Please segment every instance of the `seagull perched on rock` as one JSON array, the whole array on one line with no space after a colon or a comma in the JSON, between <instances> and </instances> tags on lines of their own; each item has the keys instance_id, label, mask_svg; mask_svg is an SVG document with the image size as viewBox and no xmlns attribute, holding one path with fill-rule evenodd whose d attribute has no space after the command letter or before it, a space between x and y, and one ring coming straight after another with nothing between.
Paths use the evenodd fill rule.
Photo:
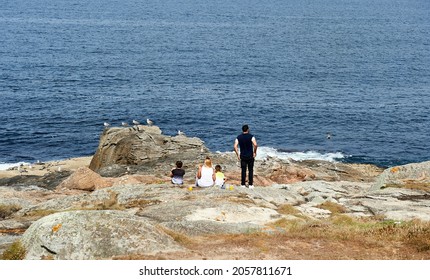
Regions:
<instances>
[{"instance_id":1,"label":"seagull perched on rock","mask_svg":"<svg viewBox=\"0 0 430 280\"><path fill-rule=\"evenodd\" d=\"M153 121L148 118L146 121L149 126L151 126L155 123Z\"/></svg>"},{"instance_id":2,"label":"seagull perched on rock","mask_svg":"<svg viewBox=\"0 0 430 280\"><path fill-rule=\"evenodd\" d=\"M121 123L123 127L128 127L128 123L124 122Z\"/></svg>"},{"instance_id":3,"label":"seagull perched on rock","mask_svg":"<svg viewBox=\"0 0 430 280\"><path fill-rule=\"evenodd\" d=\"M140 122L136 120L133 120L132 122L134 126L134 129L137 131L139 131L139 128Z\"/></svg>"},{"instance_id":4,"label":"seagull perched on rock","mask_svg":"<svg viewBox=\"0 0 430 280\"><path fill-rule=\"evenodd\" d=\"M180 130L178 130L178 135L182 135L185 136L185 133Z\"/></svg>"},{"instance_id":5,"label":"seagull perched on rock","mask_svg":"<svg viewBox=\"0 0 430 280\"><path fill-rule=\"evenodd\" d=\"M104 122L104 127L106 127L106 128L110 126L111 125L107 122Z\"/></svg>"}]
</instances>

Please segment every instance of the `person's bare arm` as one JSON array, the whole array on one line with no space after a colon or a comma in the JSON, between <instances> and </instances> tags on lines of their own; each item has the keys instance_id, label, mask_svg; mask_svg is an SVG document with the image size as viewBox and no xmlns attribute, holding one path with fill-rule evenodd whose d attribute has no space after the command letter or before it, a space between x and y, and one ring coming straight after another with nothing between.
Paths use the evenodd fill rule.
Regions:
<instances>
[{"instance_id":1,"label":"person's bare arm","mask_svg":"<svg viewBox=\"0 0 430 280\"><path fill-rule=\"evenodd\" d=\"M258 145L256 140L254 136L252 139L252 142L254 150L253 157L255 158L257 154L257 151Z\"/></svg>"},{"instance_id":2,"label":"person's bare arm","mask_svg":"<svg viewBox=\"0 0 430 280\"><path fill-rule=\"evenodd\" d=\"M202 165L199 165L199 167L197 173L197 178L200 179L201 177Z\"/></svg>"},{"instance_id":3,"label":"person's bare arm","mask_svg":"<svg viewBox=\"0 0 430 280\"><path fill-rule=\"evenodd\" d=\"M238 139L235 139L234 146L234 150L236 154L238 159L240 159L240 157L238 149L238 145L239 143Z\"/></svg>"}]
</instances>

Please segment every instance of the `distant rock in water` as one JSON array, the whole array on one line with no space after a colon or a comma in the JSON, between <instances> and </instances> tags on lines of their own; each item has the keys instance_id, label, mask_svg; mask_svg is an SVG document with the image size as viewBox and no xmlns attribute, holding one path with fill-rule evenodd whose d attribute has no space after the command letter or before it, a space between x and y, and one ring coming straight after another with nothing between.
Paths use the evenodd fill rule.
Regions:
<instances>
[{"instance_id":1,"label":"distant rock in water","mask_svg":"<svg viewBox=\"0 0 430 280\"><path fill-rule=\"evenodd\" d=\"M90 169L96 171L100 168L116 164L129 165L138 165L143 163L168 157L175 155L186 155L186 157L195 156L196 157L203 152L208 152L208 149L204 146L204 142L198 138L190 138L182 135L174 137L163 135L158 126L152 126L138 125L136 129L121 127L113 127L105 129L101 135L98 148L90 163Z\"/></svg>"}]
</instances>

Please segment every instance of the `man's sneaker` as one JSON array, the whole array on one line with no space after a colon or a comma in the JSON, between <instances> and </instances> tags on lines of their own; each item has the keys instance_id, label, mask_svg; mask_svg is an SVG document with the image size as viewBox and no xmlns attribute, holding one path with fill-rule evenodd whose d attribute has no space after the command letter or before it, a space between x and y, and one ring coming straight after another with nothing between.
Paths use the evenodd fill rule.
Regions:
<instances>
[{"instance_id":1,"label":"man's sneaker","mask_svg":"<svg viewBox=\"0 0 430 280\"><path fill-rule=\"evenodd\" d=\"M241 185L242 188L246 188L246 186L245 185Z\"/></svg>"},{"instance_id":2,"label":"man's sneaker","mask_svg":"<svg viewBox=\"0 0 430 280\"><path fill-rule=\"evenodd\" d=\"M253 189L255 187L253 185L249 185L249 189Z\"/></svg>"}]
</instances>

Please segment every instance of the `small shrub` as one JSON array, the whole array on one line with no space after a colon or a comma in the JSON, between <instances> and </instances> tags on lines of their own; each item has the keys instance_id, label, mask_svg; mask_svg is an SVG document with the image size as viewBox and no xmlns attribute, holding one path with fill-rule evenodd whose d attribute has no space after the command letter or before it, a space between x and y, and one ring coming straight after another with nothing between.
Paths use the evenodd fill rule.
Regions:
<instances>
[{"instance_id":1,"label":"small shrub","mask_svg":"<svg viewBox=\"0 0 430 280\"><path fill-rule=\"evenodd\" d=\"M19 240L11 244L11 246L4 251L1 256L1 259L4 260L22 260L24 259L26 255L26 251L25 249Z\"/></svg>"}]
</instances>

